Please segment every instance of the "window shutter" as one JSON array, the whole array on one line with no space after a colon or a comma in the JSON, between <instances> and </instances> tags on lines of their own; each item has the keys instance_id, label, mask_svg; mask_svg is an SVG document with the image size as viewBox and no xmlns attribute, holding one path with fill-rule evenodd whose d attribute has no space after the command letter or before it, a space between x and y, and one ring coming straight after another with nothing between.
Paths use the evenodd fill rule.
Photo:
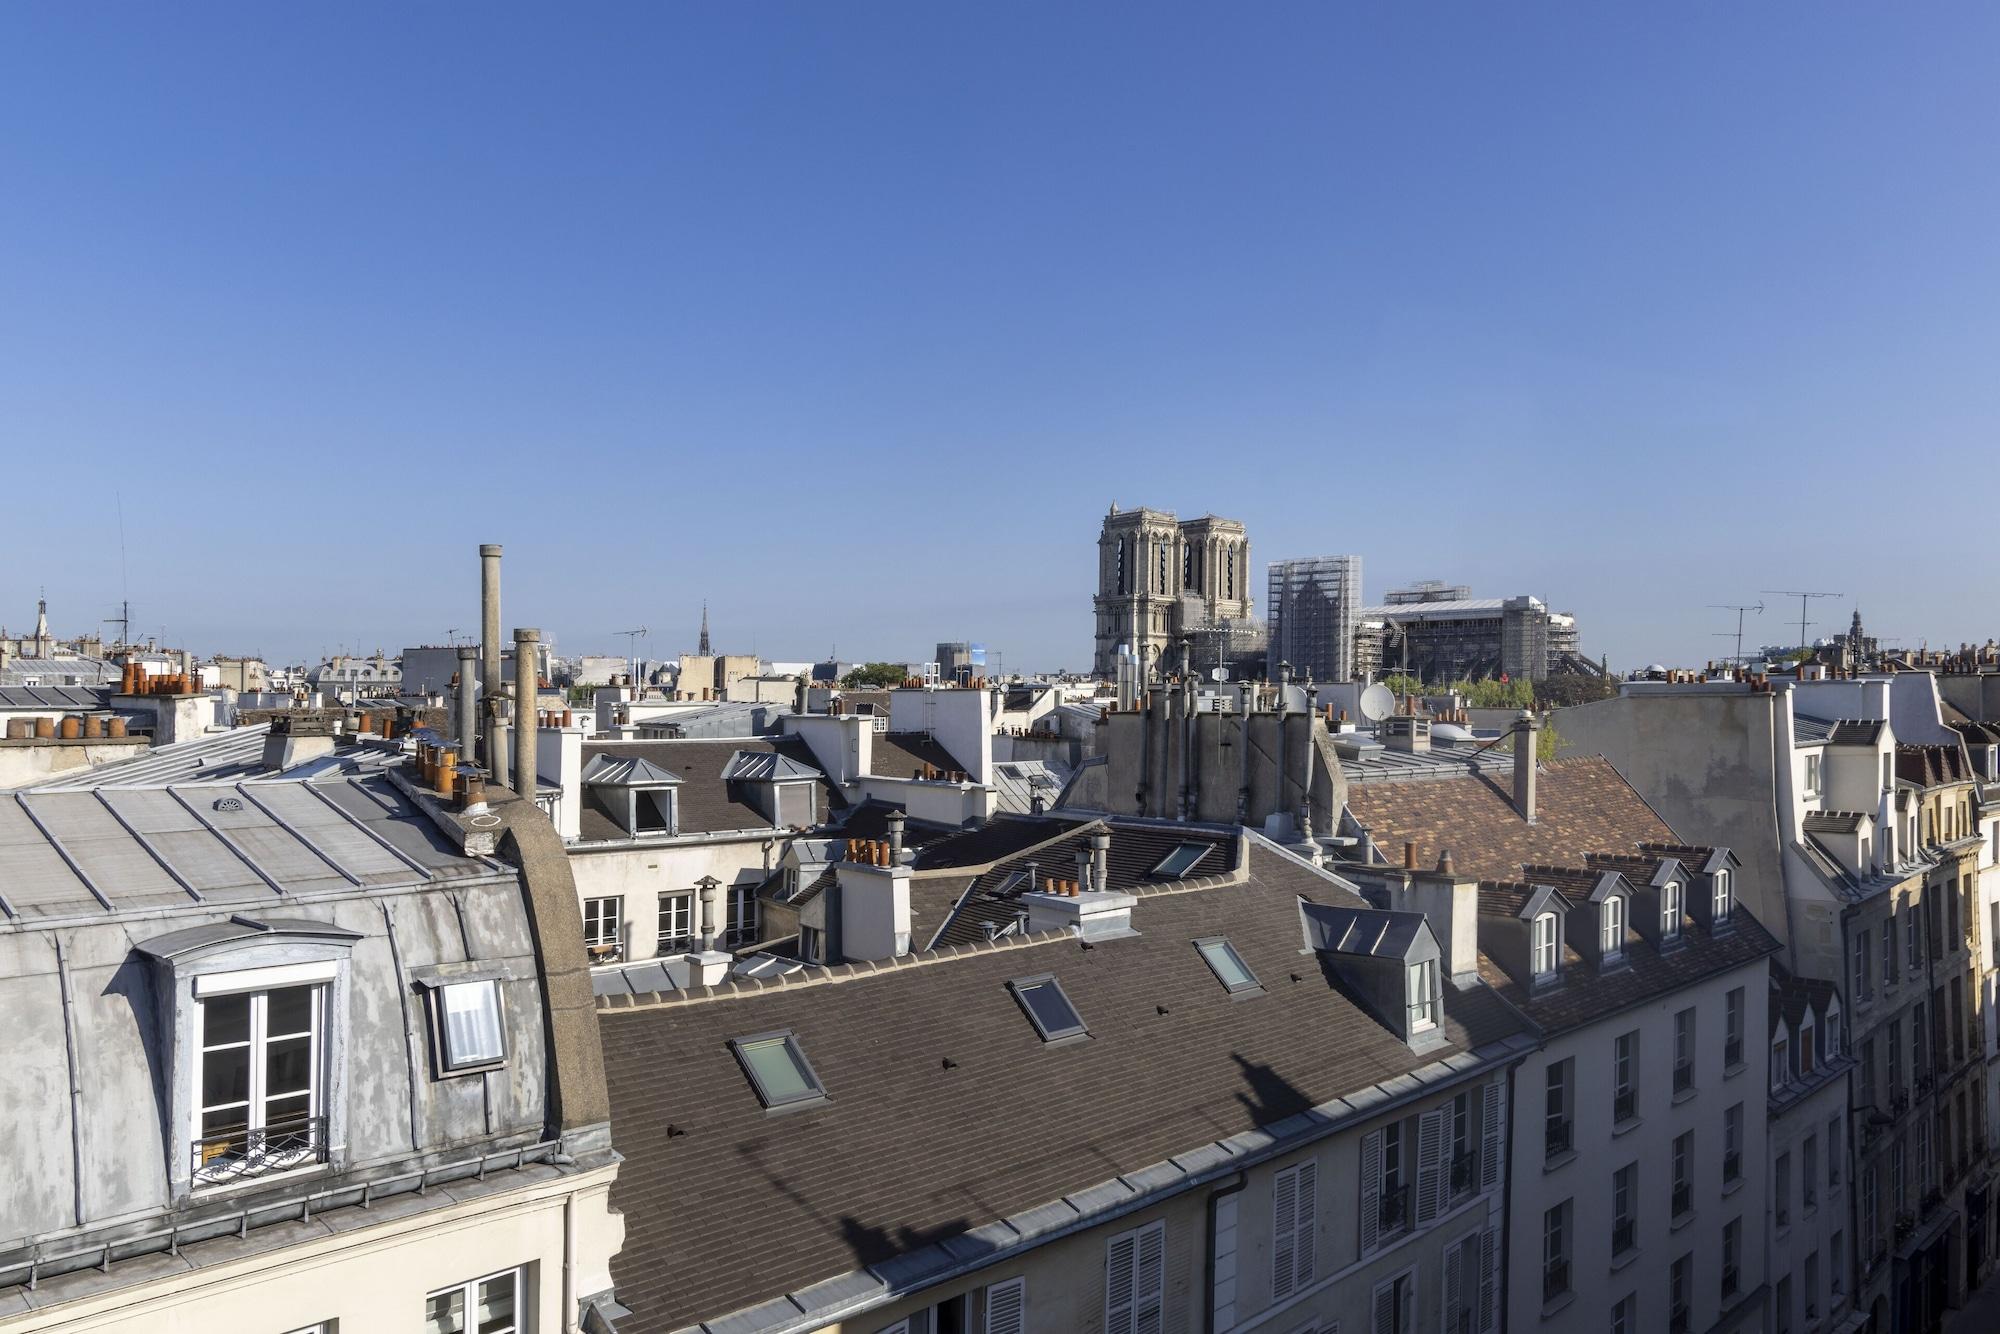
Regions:
<instances>
[{"instance_id":1,"label":"window shutter","mask_svg":"<svg viewBox=\"0 0 2000 1334\"><path fill-rule=\"evenodd\" d=\"M1395 1322L1396 1314L1396 1282L1392 1279L1376 1286L1373 1295L1372 1334L1396 1334Z\"/></svg>"},{"instance_id":2,"label":"window shutter","mask_svg":"<svg viewBox=\"0 0 2000 1334\"><path fill-rule=\"evenodd\" d=\"M1379 1203L1381 1164L1381 1132L1377 1130L1368 1133L1362 1141L1360 1174L1361 1178L1361 1252L1366 1255L1376 1249L1379 1241Z\"/></svg>"},{"instance_id":3,"label":"window shutter","mask_svg":"<svg viewBox=\"0 0 2000 1334\"><path fill-rule=\"evenodd\" d=\"M1502 1152L1501 1137L1502 1085L1496 1080L1484 1088L1482 1140L1480 1168L1480 1183L1482 1191L1493 1189L1498 1183Z\"/></svg>"},{"instance_id":4,"label":"window shutter","mask_svg":"<svg viewBox=\"0 0 2000 1334\"><path fill-rule=\"evenodd\" d=\"M1496 1292L1497 1278L1495 1247L1496 1230L1489 1226L1479 1237L1479 1307L1476 1324L1481 1331L1490 1332L1497 1328Z\"/></svg>"},{"instance_id":5,"label":"window shutter","mask_svg":"<svg viewBox=\"0 0 2000 1334\"><path fill-rule=\"evenodd\" d=\"M1296 1257L1295 1253L1299 1174L1297 1169L1287 1169L1275 1174L1273 1181L1273 1256L1272 1289L1274 1301L1289 1297L1294 1289Z\"/></svg>"},{"instance_id":6,"label":"window shutter","mask_svg":"<svg viewBox=\"0 0 2000 1334\"><path fill-rule=\"evenodd\" d=\"M1141 1231L1138 1239L1135 1294L1135 1334L1161 1334L1164 1302L1164 1254L1165 1222L1158 1221Z\"/></svg>"},{"instance_id":7,"label":"window shutter","mask_svg":"<svg viewBox=\"0 0 2000 1334\"><path fill-rule=\"evenodd\" d=\"M989 1286L986 1291L985 1316L986 1334L1025 1334L1025 1278L1017 1278Z\"/></svg>"},{"instance_id":8,"label":"window shutter","mask_svg":"<svg viewBox=\"0 0 2000 1334\"><path fill-rule=\"evenodd\" d=\"M1139 1232L1126 1232L1113 1237L1107 1242L1106 1259L1106 1303L1105 1326L1106 1334L1134 1334L1134 1293Z\"/></svg>"},{"instance_id":9,"label":"window shutter","mask_svg":"<svg viewBox=\"0 0 2000 1334\"><path fill-rule=\"evenodd\" d=\"M1301 1289L1311 1284L1315 1276L1316 1235L1317 1161L1311 1159L1297 1167L1297 1219L1295 1231L1295 1269L1296 1285Z\"/></svg>"},{"instance_id":10,"label":"window shutter","mask_svg":"<svg viewBox=\"0 0 2000 1334\"><path fill-rule=\"evenodd\" d=\"M1445 1253L1443 1303L1445 1334L1458 1334L1458 1314L1463 1306L1462 1286L1464 1262L1464 1245L1456 1242Z\"/></svg>"},{"instance_id":11,"label":"window shutter","mask_svg":"<svg viewBox=\"0 0 2000 1334\"><path fill-rule=\"evenodd\" d=\"M1419 1119L1418 1144L1418 1174L1414 1218L1419 1226L1432 1222L1437 1215L1441 1173L1440 1168L1444 1110L1438 1109L1423 1114Z\"/></svg>"}]
</instances>

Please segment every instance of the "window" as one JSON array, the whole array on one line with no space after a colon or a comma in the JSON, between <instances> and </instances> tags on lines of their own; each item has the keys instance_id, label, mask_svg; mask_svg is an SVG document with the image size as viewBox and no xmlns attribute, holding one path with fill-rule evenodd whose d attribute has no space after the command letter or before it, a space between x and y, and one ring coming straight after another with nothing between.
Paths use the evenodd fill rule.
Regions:
<instances>
[{"instance_id":1,"label":"window","mask_svg":"<svg viewBox=\"0 0 2000 1334\"><path fill-rule=\"evenodd\" d=\"M727 892L726 922L722 941L724 948L733 948L756 943L759 938L759 903L754 885L730 886Z\"/></svg>"},{"instance_id":2,"label":"window","mask_svg":"<svg viewBox=\"0 0 2000 1334\"><path fill-rule=\"evenodd\" d=\"M1613 1306L1610 1325L1611 1334L1633 1334L1636 1328L1636 1294L1628 1294Z\"/></svg>"},{"instance_id":3,"label":"window","mask_svg":"<svg viewBox=\"0 0 2000 1334\"><path fill-rule=\"evenodd\" d=\"M1812 1075L1817 1066L1815 1044L1815 1026L1811 1013L1807 1012L1802 1018L1799 1032L1797 1061L1799 1074L1802 1079Z\"/></svg>"},{"instance_id":4,"label":"window","mask_svg":"<svg viewBox=\"0 0 2000 1334\"><path fill-rule=\"evenodd\" d=\"M1282 1299L1311 1284L1315 1276L1316 1242L1317 1160L1307 1160L1276 1173L1273 1178L1273 1299Z\"/></svg>"},{"instance_id":5,"label":"window","mask_svg":"<svg viewBox=\"0 0 2000 1334\"><path fill-rule=\"evenodd\" d=\"M1557 915L1551 911L1535 916L1532 925L1532 975L1536 982L1554 981L1559 969L1559 954L1557 940Z\"/></svg>"},{"instance_id":6,"label":"window","mask_svg":"<svg viewBox=\"0 0 2000 1334\"><path fill-rule=\"evenodd\" d=\"M1712 885L1712 917L1718 925L1728 919L1733 909L1733 893L1729 870L1723 869L1714 873Z\"/></svg>"},{"instance_id":7,"label":"window","mask_svg":"<svg viewBox=\"0 0 2000 1334\"><path fill-rule=\"evenodd\" d=\"M1408 1227L1410 1220L1410 1192L1408 1173L1406 1136L1402 1122L1392 1122L1380 1131L1379 1180L1376 1215L1380 1236L1386 1237L1401 1233Z\"/></svg>"},{"instance_id":8,"label":"window","mask_svg":"<svg viewBox=\"0 0 2000 1334\"><path fill-rule=\"evenodd\" d=\"M1475 1094L1467 1092L1456 1095L1446 1110L1449 1138L1448 1152L1450 1156L1448 1198L1454 1200L1479 1189L1481 1175L1479 1129L1475 1124Z\"/></svg>"},{"instance_id":9,"label":"window","mask_svg":"<svg viewBox=\"0 0 2000 1334\"><path fill-rule=\"evenodd\" d=\"M1624 921L1624 901L1621 895L1613 894L1606 897L1600 907L1600 955L1603 962L1614 961L1622 956L1625 932Z\"/></svg>"},{"instance_id":10,"label":"window","mask_svg":"<svg viewBox=\"0 0 2000 1334\"><path fill-rule=\"evenodd\" d=\"M523 1270L516 1268L434 1292L427 1296L424 1334L520 1334L519 1314L523 1306L522 1280Z\"/></svg>"},{"instance_id":11,"label":"window","mask_svg":"<svg viewBox=\"0 0 2000 1334\"><path fill-rule=\"evenodd\" d=\"M1636 1081L1638 1070L1638 1031L1634 1030L1616 1037L1614 1048L1613 1120L1619 1124L1636 1116Z\"/></svg>"},{"instance_id":12,"label":"window","mask_svg":"<svg viewBox=\"0 0 2000 1334\"><path fill-rule=\"evenodd\" d=\"M987 1287L985 1295L985 1334L1024 1334L1026 1327L1025 1278L1015 1278Z\"/></svg>"},{"instance_id":13,"label":"window","mask_svg":"<svg viewBox=\"0 0 2000 1334\"><path fill-rule=\"evenodd\" d=\"M1853 985L1855 996L1858 1001L1866 1001L1872 998L1873 978L1871 959L1871 937L1864 932L1858 932L1854 940Z\"/></svg>"},{"instance_id":14,"label":"window","mask_svg":"<svg viewBox=\"0 0 2000 1334\"><path fill-rule=\"evenodd\" d=\"M798 934L798 945L800 957L807 962L816 963L824 963L828 962L824 955L824 932L819 928L801 925Z\"/></svg>"},{"instance_id":15,"label":"window","mask_svg":"<svg viewBox=\"0 0 2000 1334\"><path fill-rule=\"evenodd\" d=\"M674 954L692 951L696 945L694 925L694 893L687 891L678 891L658 894L658 927L657 954Z\"/></svg>"},{"instance_id":16,"label":"window","mask_svg":"<svg viewBox=\"0 0 2000 1334\"><path fill-rule=\"evenodd\" d=\"M1829 1186L1839 1186L1841 1179L1841 1118L1837 1116L1829 1120L1826 1133L1827 1151L1827 1173Z\"/></svg>"},{"instance_id":17,"label":"window","mask_svg":"<svg viewBox=\"0 0 2000 1334\"><path fill-rule=\"evenodd\" d=\"M584 899L584 941L587 952L594 963L614 962L621 959L622 897L596 897Z\"/></svg>"},{"instance_id":18,"label":"window","mask_svg":"<svg viewBox=\"0 0 2000 1334\"><path fill-rule=\"evenodd\" d=\"M1011 981L1006 984L1044 1042L1051 1042L1070 1037L1087 1036L1086 1025L1052 975L1042 976Z\"/></svg>"},{"instance_id":19,"label":"window","mask_svg":"<svg viewBox=\"0 0 2000 1334\"><path fill-rule=\"evenodd\" d=\"M1803 1208L1809 1212L1816 1207L1818 1192L1818 1143L1816 1135L1808 1134L1804 1139L1801 1150L1801 1199Z\"/></svg>"},{"instance_id":20,"label":"window","mask_svg":"<svg viewBox=\"0 0 2000 1334\"><path fill-rule=\"evenodd\" d=\"M1728 1108L1725 1114L1725 1135L1723 1159L1723 1179L1725 1183L1732 1183L1740 1179L1742 1170L1741 1160L1743 1143L1744 1105L1740 1102Z\"/></svg>"},{"instance_id":21,"label":"window","mask_svg":"<svg viewBox=\"0 0 2000 1334\"><path fill-rule=\"evenodd\" d=\"M1680 939L1683 917L1682 886L1678 881L1671 881L1662 887L1660 933L1663 942L1672 942Z\"/></svg>"},{"instance_id":22,"label":"window","mask_svg":"<svg viewBox=\"0 0 2000 1334\"><path fill-rule=\"evenodd\" d=\"M1429 1030L1437 1027L1438 981L1438 960L1428 958L1409 965L1407 971L1409 1029L1412 1034Z\"/></svg>"},{"instance_id":23,"label":"window","mask_svg":"<svg viewBox=\"0 0 2000 1334\"><path fill-rule=\"evenodd\" d=\"M1677 1012L1675 1018L1673 1086L1677 1094L1693 1087L1695 1050L1695 1008L1689 1007Z\"/></svg>"},{"instance_id":24,"label":"window","mask_svg":"<svg viewBox=\"0 0 2000 1334\"><path fill-rule=\"evenodd\" d=\"M1816 752L1809 752L1805 757L1804 796L1811 798L1819 795L1821 791L1821 776L1822 756Z\"/></svg>"},{"instance_id":25,"label":"window","mask_svg":"<svg viewBox=\"0 0 2000 1334\"><path fill-rule=\"evenodd\" d=\"M1163 1318L1165 1221L1156 1221L1110 1238L1106 1248L1106 1334L1137 1334L1160 1330Z\"/></svg>"},{"instance_id":26,"label":"window","mask_svg":"<svg viewBox=\"0 0 2000 1334\"><path fill-rule=\"evenodd\" d=\"M1885 989L1896 985L1898 981L1895 946L1895 926L1893 920L1885 920L1881 927L1882 982Z\"/></svg>"},{"instance_id":27,"label":"window","mask_svg":"<svg viewBox=\"0 0 2000 1334\"><path fill-rule=\"evenodd\" d=\"M1158 863L1147 872L1148 879L1175 880L1183 878L1211 851L1212 845L1204 842L1182 842L1177 845Z\"/></svg>"},{"instance_id":28,"label":"window","mask_svg":"<svg viewBox=\"0 0 2000 1334\"><path fill-rule=\"evenodd\" d=\"M1804 1318L1808 1324L1817 1319L1819 1303L1819 1258L1817 1250L1807 1254L1803 1270L1803 1284Z\"/></svg>"},{"instance_id":29,"label":"window","mask_svg":"<svg viewBox=\"0 0 2000 1334\"><path fill-rule=\"evenodd\" d=\"M503 1030L500 984L496 979L444 983L434 990L432 999L440 1067L446 1073L463 1073L503 1064L506 1054Z\"/></svg>"},{"instance_id":30,"label":"window","mask_svg":"<svg viewBox=\"0 0 2000 1334\"><path fill-rule=\"evenodd\" d=\"M1217 937L1194 941L1198 953L1227 991L1233 994L1261 990L1258 980L1227 939Z\"/></svg>"},{"instance_id":31,"label":"window","mask_svg":"<svg viewBox=\"0 0 2000 1334\"><path fill-rule=\"evenodd\" d=\"M1730 990L1726 996L1726 1013L1724 1059L1725 1067L1733 1068L1742 1064L1743 1058L1745 991L1739 987Z\"/></svg>"},{"instance_id":32,"label":"window","mask_svg":"<svg viewBox=\"0 0 2000 1334\"><path fill-rule=\"evenodd\" d=\"M1546 1304L1570 1290L1568 1225L1572 1202L1567 1200L1545 1211L1544 1217L1542 1250L1543 1266L1543 1297Z\"/></svg>"},{"instance_id":33,"label":"window","mask_svg":"<svg viewBox=\"0 0 2000 1334\"><path fill-rule=\"evenodd\" d=\"M1414 1270L1407 1270L1377 1284L1373 1290L1371 1334L1411 1334L1415 1329L1414 1318Z\"/></svg>"},{"instance_id":34,"label":"window","mask_svg":"<svg viewBox=\"0 0 2000 1334\"><path fill-rule=\"evenodd\" d=\"M1913 977L1922 964L1924 955L1918 914L1913 911L1906 915L1905 929L1907 966Z\"/></svg>"},{"instance_id":35,"label":"window","mask_svg":"<svg viewBox=\"0 0 2000 1334\"><path fill-rule=\"evenodd\" d=\"M823 1101L827 1094L793 1034L787 1030L729 1041L731 1049L765 1108L776 1109Z\"/></svg>"},{"instance_id":36,"label":"window","mask_svg":"<svg viewBox=\"0 0 2000 1334\"><path fill-rule=\"evenodd\" d=\"M1860 1102L1865 1106L1872 1106L1875 1101L1875 1047L1873 1036L1862 1040L1859 1065Z\"/></svg>"},{"instance_id":37,"label":"window","mask_svg":"<svg viewBox=\"0 0 2000 1334\"><path fill-rule=\"evenodd\" d=\"M1770 1057L1770 1085L1773 1090L1783 1089L1790 1081L1790 1056L1788 1039L1781 1034L1773 1040Z\"/></svg>"},{"instance_id":38,"label":"window","mask_svg":"<svg viewBox=\"0 0 2000 1334\"><path fill-rule=\"evenodd\" d=\"M1625 1254L1636 1246L1636 1207L1637 1165L1633 1162L1614 1172L1612 1192L1612 1220L1611 1251L1614 1257Z\"/></svg>"},{"instance_id":39,"label":"window","mask_svg":"<svg viewBox=\"0 0 2000 1334\"><path fill-rule=\"evenodd\" d=\"M1692 1280L1692 1254L1685 1254L1675 1260L1671 1266L1669 1278L1669 1329L1672 1334L1686 1334L1689 1329Z\"/></svg>"},{"instance_id":40,"label":"window","mask_svg":"<svg viewBox=\"0 0 2000 1334\"><path fill-rule=\"evenodd\" d=\"M1483 1235L1474 1232L1445 1252L1444 1317L1444 1334L1473 1334L1485 1326L1481 1316L1481 1289L1484 1276L1482 1253Z\"/></svg>"},{"instance_id":41,"label":"window","mask_svg":"<svg viewBox=\"0 0 2000 1334\"><path fill-rule=\"evenodd\" d=\"M1552 1159L1569 1151L1572 1144L1569 1093L1569 1073L1571 1061L1551 1062L1546 1071L1545 1122L1545 1158Z\"/></svg>"},{"instance_id":42,"label":"window","mask_svg":"<svg viewBox=\"0 0 2000 1334\"><path fill-rule=\"evenodd\" d=\"M1694 1133L1690 1130L1675 1138L1672 1144L1672 1179L1671 1216L1678 1220L1692 1210L1692 1161Z\"/></svg>"},{"instance_id":43,"label":"window","mask_svg":"<svg viewBox=\"0 0 2000 1334\"><path fill-rule=\"evenodd\" d=\"M1844 1232L1836 1231L1832 1236L1829 1248L1829 1282L1831 1292L1837 1295L1844 1291L1843 1285L1845 1268L1844 1261Z\"/></svg>"},{"instance_id":44,"label":"window","mask_svg":"<svg viewBox=\"0 0 2000 1334\"><path fill-rule=\"evenodd\" d=\"M1774 1300L1775 1324L1775 1334L1793 1334L1791 1276L1788 1274L1780 1276L1776 1285Z\"/></svg>"},{"instance_id":45,"label":"window","mask_svg":"<svg viewBox=\"0 0 2000 1334\"><path fill-rule=\"evenodd\" d=\"M1864 1251L1863 1262L1873 1265L1879 1221L1879 1198L1877 1166L1871 1162L1865 1167L1861 1181L1861 1202L1859 1214Z\"/></svg>"},{"instance_id":46,"label":"window","mask_svg":"<svg viewBox=\"0 0 2000 1334\"><path fill-rule=\"evenodd\" d=\"M1740 1289L1741 1236L1741 1218L1736 1218L1725 1224L1722 1236L1721 1296L1726 1301L1734 1297Z\"/></svg>"},{"instance_id":47,"label":"window","mask_svg":"<svg viewBox=\"0 0 2000 1334\"><path fill-rule=\"evenodd\" d=\"M1788 1226L1790 1220L1791 1178L1791 1159L1789 1153L1781 1153L1776 1159L1774 1171L1773 1204L1775 1223L1779 1229Z\"/></svg>"},{"instance_id":48,"label":"window","mask_svg":"<svg viewBox=\"0 0 2000 1334\"><path fill-rule=\"evenodd\" d=\"M326 1152L325 1122L320 1109L324 986L306 985L204 997L198 1002L194 1043L199 1056L195 1077L196 1136L193 1145L193 1171L197 1182L228 1180L319 1162Z\"/></svg>"}]
</instances>

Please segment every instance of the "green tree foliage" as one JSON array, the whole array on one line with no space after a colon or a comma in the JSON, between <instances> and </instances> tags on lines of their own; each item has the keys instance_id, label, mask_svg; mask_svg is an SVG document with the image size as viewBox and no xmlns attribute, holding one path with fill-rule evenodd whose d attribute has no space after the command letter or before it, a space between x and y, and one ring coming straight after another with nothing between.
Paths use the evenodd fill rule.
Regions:
<instances>
[{"instance_id":1,"label":"green tree foliage","mask_svg":"<svg viewBox=\"0 0 2000 1334\"><path fill-rule=\"evenodd\" d=\"M1383 677L1382 683L1398 695L1441 695L1455 691L1464 697L1469 708L1528 708L1534 704L1534 690L1531 682L1524 680L1460 680L1447 683L1426 685L1415 678L1398 674Z\"/></svg>"},{"instance_id":2,"label":"green tree foliage","mask_svg":"<svg viewBox=\"0 0 2000 1334\"><path fill-rule=\"evenodd\" d=\"M900 663L870 662L855 667L842 678L841 685L851 688L878 688L899 686L908 676L906 666Z\"/></svg>"}]
</instances>

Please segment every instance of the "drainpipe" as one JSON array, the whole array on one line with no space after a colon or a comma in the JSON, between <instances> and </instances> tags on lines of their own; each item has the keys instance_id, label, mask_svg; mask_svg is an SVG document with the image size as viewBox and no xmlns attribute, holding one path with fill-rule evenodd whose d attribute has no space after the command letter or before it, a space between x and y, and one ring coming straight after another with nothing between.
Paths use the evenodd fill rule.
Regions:
<instances>
[{"instance_id":1,"label":"drainpipe","mask_svg":"<svg viewBox=\"0 0 2000 1334\"><path fill-rule=\"evenodd\" d=\"M573 1190L565 1197L564 1212L564 1258L562 1310L564 1334L576 1334L580 1327L577 1286L577 1223L576 1194Z\"/></svg>"},{"instance_id":2,"label":"drainpipe","mask_svg":"<svg viewBox=\"0 0 2000 1334\"><path fill-rule=\"evenodd\" d=\"M514 632L516 677L513 727L515 791L523 798L532 801L537 791L537 751L539 730L536 706L539 629L517 628Z\"/></svg>"},{"instance_id":3,"label":"drainpipe","mask_svg":"<svg viewBox=\"0 0 2000 1334\"><path fill-rule=\"evenodd\" d=\"M457 647L458 673L457 699L458 739L461 762L469 768L477 764L477 746L476 675L479 650L475 644L464 644Z\"/></svg>"},{"instance_id":4,"label":"drainpipe","mask_svg":"<svg viewBox=\"0 0 2000 1334\"><path fill-rule=\"evenodd\" d=\"M505 773L505 764L498 752L498 716L502 698L500 595L500 563L503 547L499 544L483 544L479 547L481 562L481 685L485 715L482 750L484 763L490 774L497 778Z\"/></svg>"}]
</instances>

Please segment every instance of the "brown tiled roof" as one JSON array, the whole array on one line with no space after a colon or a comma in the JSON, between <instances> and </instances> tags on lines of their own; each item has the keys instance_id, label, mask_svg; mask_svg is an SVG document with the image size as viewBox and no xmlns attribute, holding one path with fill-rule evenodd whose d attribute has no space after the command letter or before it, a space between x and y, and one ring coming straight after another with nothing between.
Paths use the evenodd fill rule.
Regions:
<instances>
[{"instance_id":1,"label":"brown tiled roof","mask_svg":"<svg viewBox=\"0 0 2000 1334\"><path fill-rule=\"evenodd\" d=\"M1896 747L1895 767L1897 779L1926 787L1973 781L1962 747L1949 745L1902 743Z\"/></svg>"},{"instance_id":2,"label":"brown tiled roof","mask_svg":"<svg viewBox=\"0 0 2000 1334\"><path fill-rule=\"evenodd\" d=\"M1435 866L1440 851L1451 850L1459 874L1500 881L1518 879L1524 863L1567 863L1589 851L1632 849L1644 840L1674 840L1675 833L1604 758L1593 756L1544 763L1537 779L1537 824L1527 825L1513 807L1511 790L1484 776L1354 785L1348 789L1348 809L1392 862L1400 862L1402 842L1416 842L1418 866Z\"/></svg>"},{"instance_id":3,"label":"brown tiled roof","mask_svg":"<svg viewBox=\"0 0 2000 1334\"><path fill-rule=\"evenodd\" d=\"M598 754L640 757L683 778L676 788L681 833L717 832L769 828L769 821L749 803L733 799L721 776L731 757L739 751L774 751L817 770L818 766L807 746L796 737L775 738L709 739L584 743L582 755L585 767ZM618 840L629 835L594 802L586 789L579 817L580 834L584 840ZM830 791L825 781L815 782L816 810L827 813Z\"/></svg>"},{"instance_id":4,"label":"brown tiled roof","mask_svg":"<svg viewBox=\"0 0 2000 1334\"><path fill-rule=\"evenodd\" d=\"M1518 1032L1521 1023L1485 989L1446 993L1446 1046L1415 1055L1301 957L1296 895L1327 903L1360 902L1326 879L1278 854L1256 852L1247 883L1141 896L1133 914L1139 935L1080 949L1074 939L1042 937L888 969L806 969L803 982L599 1013L622 1166L611 1198L626 1220L625 1246L612 1265L627 1334L662 1334L933 1243ZM794 1033L829 1093L827 1102L773 1118L764 1112L725 1043L731 1038L788 1029ZM1005 989L1006 980L1052 971L1089 1027L1089 1040L1044 1045ZM1227 935L1267 992L1232 1000L1190 945L1206 935Z\"/></svg>"},{"instance_id":5,"label":"brown tiled roof","mask_svg":"<svg viewBox=\"0 0 2000 1334\"><path fill-rule=\"evenodd\" d=\"M1641 852L1657 856L1674 858L1691 871L1704 872L1720 850L1710 846L1693 845L1666 841L1647 841L1640 844Z\"/></svg>"}]
</instances>

